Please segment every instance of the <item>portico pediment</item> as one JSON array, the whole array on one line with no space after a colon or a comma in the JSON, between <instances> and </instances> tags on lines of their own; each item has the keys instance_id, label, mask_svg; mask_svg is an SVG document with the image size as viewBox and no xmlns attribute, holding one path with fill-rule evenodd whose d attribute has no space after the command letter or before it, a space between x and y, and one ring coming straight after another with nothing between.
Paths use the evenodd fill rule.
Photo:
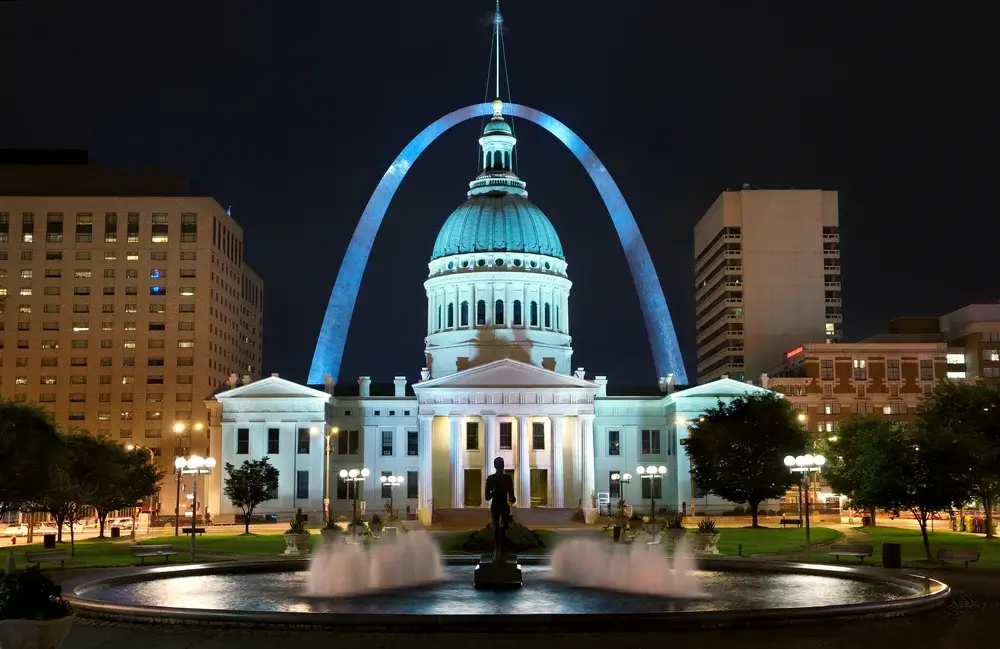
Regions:
<instances>
[{"instance_id":1,"label":"portico pediment","mask_svg":"<svg viewBox=\"0 0 1000 649\"><path fill-rule=\"evenodd\" d=\"M423 391L433 389L464 390L499 389L522 390L560 390L573 389L594 393L599 389L596 383L544 369L530 364L510 359L501 359L487 364L414 384L413 389L418 395Z\"/></svg>"},{"instance_id":2,"label":"portico pediment","mask_svg":"<svg viewBox=\"0 0 1000 649\"><path fill-rule=\"evenodd\" d=\"M276 376L272 376L264 379L234 388L216 394L215 398L219 400L239 398L261 399L274 398L303 398L328 400L330 395L325 392L308 387Z\"/></svg>"}]
</instances>

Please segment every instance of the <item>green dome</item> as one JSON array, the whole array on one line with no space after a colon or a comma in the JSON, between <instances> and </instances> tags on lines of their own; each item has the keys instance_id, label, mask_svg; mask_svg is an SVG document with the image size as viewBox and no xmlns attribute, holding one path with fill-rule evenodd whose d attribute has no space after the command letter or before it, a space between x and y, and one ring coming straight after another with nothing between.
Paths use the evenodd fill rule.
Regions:
<instances>
[{"instance_id":1,"label":"green dome","mask_svg":"<svg viewBox=\"0 0 1000 649\"><path fill-rule=\"evenodd\" d=\"M478 252L520 252L542 254L566 260L558 235L548 218L524 196L503 192L490 192L472 196L449 216L437 236L431 260L455 254Z\"/></svg>"},{"instance_id":2,"label":"green dome","mask_svg":"<svg viewBox=\"0 0 1000 649\"><path fill-rule=\"evenodd\" d=\"M512 135L512 128L502 119L495 118L486 124L483 135L486 136L501 133L505 135Z\"/></svg>"}]
</instances>

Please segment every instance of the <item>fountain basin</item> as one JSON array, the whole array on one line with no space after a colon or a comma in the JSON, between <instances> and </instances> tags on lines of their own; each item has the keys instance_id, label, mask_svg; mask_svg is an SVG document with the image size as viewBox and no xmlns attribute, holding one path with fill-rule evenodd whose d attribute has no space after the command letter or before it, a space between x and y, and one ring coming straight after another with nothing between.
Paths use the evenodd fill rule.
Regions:
<instances>
[{"instance_id":1,"label":"fountain basin","mask_svg":"<svg viewBox=\"0 0 1000 649\"><path fill-rule=\"evenodd\" d=\"M256 628L338 628L346 630L503 631L519 632L586 628L591 631L689 629L771 626L857 618L892 617L919 613L945 604L951 591L946 584L919 576L862 567L701 558L694 575L706 594L704 599L686 600L574 588L547 579L547 558L521 556L518 561L524 568L524 587L517 591L475 591L471 572L479 557L444 557L445 580L416 588L371 595L334 598L304 597L308 560L259 561L157 567L65 586L76 615L113 621Z\"/></svg>"}]
</instances>

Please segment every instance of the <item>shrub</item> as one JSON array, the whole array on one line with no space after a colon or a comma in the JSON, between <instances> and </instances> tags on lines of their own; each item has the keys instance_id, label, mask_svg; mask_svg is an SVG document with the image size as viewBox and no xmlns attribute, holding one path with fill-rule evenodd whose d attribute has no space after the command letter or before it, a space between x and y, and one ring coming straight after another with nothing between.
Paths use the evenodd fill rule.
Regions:
<instances>
[{"instance_id":1,"label":"shrub","mask_svg":"<svg viewBox=\"0 0 1000 649\"><path fill-rule=\"evenodd\" d=\"M698 529L699 533L706 534L716 534L716 523L713 519L705 517L698 522Z\"/></svg>"},{"instance_id":2,"label":"shrub","mask_svg":"<svg viewBox=\"0 0 1000 649\"><path fill-rule=\"evenodd\" d=\"M305 526L305 524L301 521L296 520L291 523L289 528L284 534L310 534L309 530Z\"/></svg>"},{"instance_id":3,"label":"shrub","mask_svg":"<svg viewBox=\"0 0 1000 649\"><path fill-rule=\"evenodd\" d=\"M659 524L667 529L683 529L683 515L675 510L667 511L667 512L659 518Z\"/></svg>"},{"instance_id":4,"label":"shrub","mask_svg":"<svg viewBox=\"0 0 1000 649\"><path fill-rule=\"evenodd\" d=\"M8 574L0 574L0 619L52 620L64 617L70 614L69 606L61 595L61 586L57 585L36 566L22 570L16 570Z\"/></svg>"},{"instance_id":5,"label":"shrub","mask_svg":"<svg viewBox=\"0 0 1000 649\"><path fill-rule=\"evenodd\" d=\"M508 552L515 553L527 550L536 550L546 548L545 544L541 537L534 531L512 520L506 531L506 548ZM469 534L467 539L458 547L462 550L469 552L492 552L494 548L494 543L492 525L489 524L485 527Z\"/></svg>"}]
</instances>

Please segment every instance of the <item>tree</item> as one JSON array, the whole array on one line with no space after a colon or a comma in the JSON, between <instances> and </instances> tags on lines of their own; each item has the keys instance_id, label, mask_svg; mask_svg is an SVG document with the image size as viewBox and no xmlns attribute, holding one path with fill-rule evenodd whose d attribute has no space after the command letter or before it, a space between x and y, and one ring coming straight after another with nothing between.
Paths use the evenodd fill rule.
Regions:
<instances>
[{"instance_id":1,"label":"tree","mask_svg":"<svg viewBox=\"0 0 1000 649\"><path fill-rule=\"evenodd\" d=\"M966 484L972 498L979 501L985 512L985 529L987 538L994 537L992 513L1000 498L1000 387L994 385L944 382L923 400L917 412L917 427L925 438L949 439L954 446L950 452L962 456L965 460L954 467L955 472L951 477Z\"/></svg>"},{"instance_id":2,"label":"tree","mask_svg":"<svg viewBox=\"0 0 1000 649\"><path fill-rule=\"evenodd\" d=\"M42 499L52 483L53 467L57 465L62 449L56 429L49 415L36 406L13 402L0 397L0 521L8 512L17 510L30 503L37 503Z\"/></svg>"},{"instance_id":3,"label":"tree","mask_svg":"<svg viewBox=\"0 0 1000 649\"><path fill-rule=\"evenodd\" d=\"M128 487L130 454L122 445L109 438L102 437L92 437L94 444L89 450L91 490L89 503L97 513L99 528L98 538L103 538L107 517L112 513L121 509L134 506L134 501L129 499Z\"/></svg>"},{"instance_id":4,"label":"tree","mask_svg":"<svg viewBox=\"0 0 1000 649\"><path fill-rule=\"evenodd\" d=\"M131 532L133 540L135 538L136 526L134 521L136 512L143 502L157 493L164 474L161 468L156 464L149 449L138 447L129 450L125 449L125 453L121 484L118 490L123 503L123 507L132 509L133 524Z\"/></svg>"},{"instance_id":5,"label":"tree","mask_svg":"<svg viewBox=\"0 0 1000 649\"><path fill-rule=\"evenodd\" d=\"M967 465L968 459L961 444L961 439L954 433L930 430L917 426L909 431L908 441L899 460L905 479L905 492L901 505L913 513L920 526L927 561L931 559L930 545L927 530L927 521L933 513L951 508L964 502L971 496L967 482L956 478Z\"/></svg>"},{"instance_id":6,"label":"tree","mask_svg":"<svg viewBox=\"0 0 1000 649\"><path fill-rule=\"evenodd\" d=\"M875 511L880 508L897 512L906 498L906 483L908 478L898 458L905 454L908 442L906 429L897 423L876 415L865 415L850 418L842 422L835 440L828 443L827 457L828 463L823 472L832 489L847 496L855 508L868 512L871 522L875 525Z\"/></svg>"},{"instance_id":7,"label":"tree","mask_svg":"<svg viewBox=\"0 0 1000 649\"><path fill-rule=\"evenodd\" d=\"M772 392L735 397L727 404L719 400L717 407L707 410L690 429L686 448L691 464L691 472L697 487L736 503L747 503L752 511L752 527L758 527L758 507L762 501L783 496L800 478L790 473L783 463L784 455L802 453L807 446L808 436L787 401Z\"/></svg>"},{"instance_id":8,"label":"tree","mask_svg":"<svg viewBox=\"0 0 1000 649\"><path fill-rule=\"evenodd\" d=\"M56 521L57 529L57 541L62 542L63 525L68 525L70 529L71 554L75 554L75 539L73 527L77 520L83 517L89 509L88 503L92 495L90 476L91 466L89 461L91 456L90 452L96 441L93 437L84 431L71 430L60 436L65 450L60 462L53 468L53 478L49 488L40 502L41 507L50 513Z\"/></svg>"},{"instance_id":9,"label":"tree","mask_svg":"<svg viewBox=\"0 0 1000 649\"><path fill-rule=\"evenodd\" d=\"M269 458L265 456L259 460L246 460L238 469L231 463L225 463L226 478L223 491L226 496L235 506L240 507L243 512L245 528L245 534L249 534L250 519L255 508L262 503L272 498L272 494L277 491L279 480L279 470L270 464Z\"/></svg>"}]
</instances>

